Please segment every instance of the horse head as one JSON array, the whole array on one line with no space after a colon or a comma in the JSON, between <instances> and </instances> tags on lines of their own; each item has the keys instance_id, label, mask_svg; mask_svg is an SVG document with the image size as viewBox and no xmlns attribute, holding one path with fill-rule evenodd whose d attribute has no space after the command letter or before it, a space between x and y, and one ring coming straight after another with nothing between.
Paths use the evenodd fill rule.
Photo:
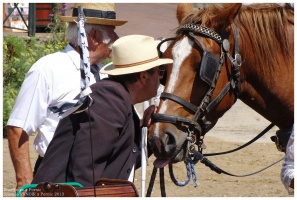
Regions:
<instances>
[{"instance_id":1,"label":"horse head","mask_svg":"<svg viewBox=\"0 0 297 200\"><path fill-rule=\"evenodd\" d=\"M179 4L176 14L180 25L177 30L177 35L164 53L164 57L172 58L175 62L167 68L167 78L164 92L162 93L160 103L157 112L153 117L156 123L150 126L148 140L152 147L153 152L156 157L155 166L159 167L163 167L167 164L192 159L197 144L198 151L202 152L204 135L215 125L217 121L236 101L242 88L242 83L245 83L246 76L243 72L241 56L239 52L239 48L251 48L252 40L249 36L244 42L247 45L238 47L243 43L239 36L250 34L241 26L240 33L235 21L241 11L242 4L222 4L206 9L201 9L194 13L191 5ZM252 53L248 52L243 55L247 64L255 64ZM248 90L255 93L254 85Z\"/></svg>"}]
</instances>

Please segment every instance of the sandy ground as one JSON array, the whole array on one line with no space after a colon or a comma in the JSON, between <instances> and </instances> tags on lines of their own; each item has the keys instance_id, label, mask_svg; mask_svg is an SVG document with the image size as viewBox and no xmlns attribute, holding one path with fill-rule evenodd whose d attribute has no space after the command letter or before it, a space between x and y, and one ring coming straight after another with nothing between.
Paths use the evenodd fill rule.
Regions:
<instances>
[{"instance_id":1,"label":"sandy ground","mask_svg":"<svg viewBox=\"0 0 297 200\"><path fill-rule=\"evenodd\" d=\"M279 179L282 161L258 174L246 177L233 177L222 174L218 174L212 171L203 164L199 163L195 165L199 187L195 188L191 180L187 186L181 187L177 186L171 181L167 166L165 170L166 192L168 197L177 197L181 196L186 197L290 197ZM203 153L208 153L219 152L233 149L249 141L270 124L267 120L252 110L239 100L219 121L215 127L205 136L205 143L207 148ZM241 150L230 154L212 157L207 158L225 171L238 175L248 174L259 170L280 159L283 157L283 153L279 152L271 141L270 136L274 135L276 128L272 128L267 134L251 145ZM187 173L184 163L173 164L176 178L181 182L186 181ZM161 196L158 175L157 177L152 196L158 197ZM147 175L149 180L153 168L152 164L155 158L150 157ZM140 184L141 180L137 179L136 184ZM145 186L148 186L148 179ZM140 176L140 171L136 175Z\"/></svg>"},{"instance_id":2,"label":"sandy ground","mask_svg":"<svg viewBox=\"0 0 297 200\"><path fill-rule=\"evenodd\" d=\"M168 168L165 169L166 192L168 197L290 197L281 182L280 178L281 162L268 169L258 174L252 176L241 178L226 176L228 175L217 174L199 162L195 167L198 180L198 187L194 189L192 181L187 186L181 187L175 186L169 177ZM204 153L223 151L235 148L251 139L270 124L269 122L239 101L222 118L215 127L206 136L205 141L207 148ZM116 4L117 19L127 19L129 22L125 25L116 29L117 33L121 36L129 34L144 34L153 36L156 39L160 37L171 37L174 33L174 29L177 25L175 14L176 4ZM241 175L250 173L263 168L283 157L283 154L277 151L274 144L270 141L270 136L275 134L275 129L255 143L238 152L227 155L212 157L208 158L218 166L228 172ZM15 175L10 157L6 138L3 141L3 196L15 196ZM174 164L174 170L176 178L180 181L186 180L186 169L184 163ZM152 170L152 164L155 158L152 156L147 167L147 173L146 188L147 188ZM141 195L141 181L140 170L136 170L135 185ZM158 176L152 193L152 197L161 197ZM31 157L31 164L34 165L37 156L32 145L34 137L30 137ZM141 111L141 105L137 106Z\"/></svg>"},{"instance_id":3,"label":"sandy ground","mask_svg":"<svg viewBox=\"0 0 297 200\"><path fill-rule=\"evenodd\" d=\"M289 197L285 189L280 180L281 162L258 174L251 176L238 178L215 173L199 162L195 167L199 186L195 189L192 180L187 186L181 187L177 186L171 181L167 167L165 167L165 171L166 193L168 197ZM206 148L205 153L224 151L235 148L250 140L267 126L269 122L253 111L239 100L222 118L215 127L205 137ZM274 144L270 141L270 136L275 134L275 129L273 129L255 143L237 152L231 154L212 157L208 157L212 162L224 170L228 172L240 175L248 174L261 169L278 160L283 157L283 154L277 151ZM3 196L14 196L15 176L7 145L7 140L3 139ZM185 180L187 176L185 165L181 163L173 165L176 178L181 182ZM148 186L150 177L152 172L154 157L151 156L147 168L146 189ZM135 185L141 195L141 170L136 170L135 179ZM161 197L158 174L151 197ZM31 143L31 164L34 165L37 156ZM34 137L30 137L30 143L34 141ZM137 106L141 111L141 104Z\"/></svg>"}]
</instances>

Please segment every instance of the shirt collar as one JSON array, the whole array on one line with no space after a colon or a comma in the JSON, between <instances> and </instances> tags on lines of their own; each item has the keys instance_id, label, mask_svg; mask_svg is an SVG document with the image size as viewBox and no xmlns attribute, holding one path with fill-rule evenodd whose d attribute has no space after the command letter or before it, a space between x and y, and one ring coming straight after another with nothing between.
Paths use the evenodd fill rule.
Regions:
<instances>
[{"instance_id":1,"label":"shirt collar","mask_svg":"<svg viewBox=\"0 0 297 200\"><path fill-rule=\"evenodd\" d=\"M65 52L70 58L73 62L74 65L76 66L77 70L80 70L80 57L78 52L69 44L68 44L65 49Z\"/></svg>"}]
</instances>

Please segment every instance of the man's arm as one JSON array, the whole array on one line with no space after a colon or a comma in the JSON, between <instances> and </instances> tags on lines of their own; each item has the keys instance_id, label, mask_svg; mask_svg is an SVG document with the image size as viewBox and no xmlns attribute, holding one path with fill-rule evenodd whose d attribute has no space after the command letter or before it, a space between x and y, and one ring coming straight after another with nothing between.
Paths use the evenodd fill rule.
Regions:
<instances>
[{"instance_id":1,"label":"man's arm","mask_svg":"<svg viewBox=\"0 0 297 200\"><path fill-rule=\"evenodd\" d=\"M22 128L11 126L7 126L7 135L10 153L11 157L14 167L16 175L16 181L17 183L16 188L17 190L22 186L26 184L30 184L33 179L33 174L30 162L29 145L29 138L27 134Z\"/></svg>"}]
</instances>

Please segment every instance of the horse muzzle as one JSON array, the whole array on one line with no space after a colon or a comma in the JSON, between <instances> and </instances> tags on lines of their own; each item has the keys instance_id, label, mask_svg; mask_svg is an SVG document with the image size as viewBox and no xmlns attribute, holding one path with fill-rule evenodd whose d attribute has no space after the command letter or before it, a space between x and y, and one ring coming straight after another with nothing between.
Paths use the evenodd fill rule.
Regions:
<instances>
[{"instance_id":1,"label":"horse muzzle","mask_svg":"<svg viewBox=\"0 0 297 200\"><path fill-rule=\"evenodd\" d=\"M157 167L161 168L165 166L170 163L174 163L179 162L185 160L187 147L187 142L187 138L185 133L181 133L177 137L176 134L171 134L173 133L167 131L163 134L158 136L155 134L151 139L150 137L148 141L155 156L157 158L154 164L156 168Z\"/></svg>"}]
</instances>

